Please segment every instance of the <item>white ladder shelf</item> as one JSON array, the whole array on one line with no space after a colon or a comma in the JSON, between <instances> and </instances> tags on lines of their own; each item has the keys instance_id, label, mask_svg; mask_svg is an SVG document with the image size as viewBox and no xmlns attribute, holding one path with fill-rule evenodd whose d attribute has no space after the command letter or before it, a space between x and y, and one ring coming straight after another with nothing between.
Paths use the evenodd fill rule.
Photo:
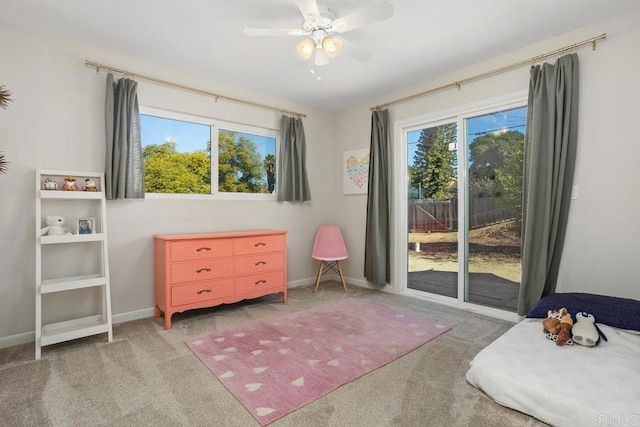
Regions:
<instances>
[{"instance_id":1,"label":"white ladder shelf","mask_svg":"<svg viewBox=\"0 0 640 427\"><path fill-rule=\"evenodd\" d=\"M103 333L107 333L108 341L113 339L112 325L106 215L106 202L104 192L104 174L96 172L82 172L40 169L36 173L36 217L35 221L36 245L35 359L40 360L42 347L66 341ZM43 323L46 318L43 296L58 293L66 293L70 295L74 290L95 288L97 293L99 313L75 317L70 313L71 319L48 323ZM72 256L68 263L75 263L92 252L86 245L98 245L99 262L90 264L96 271L91 274L54 276L60 272L48 272L52 264L45 259L52 254L44 252L42 248L66 248ZM47 215L60 215L66 218L66 226L73 234L63 235L41 236L41 228L45 225L44 220ZM91 234L78 234L75 225L80 218L93 220ZM76 177L78 185L77 191L68 191L62 190L63 179L68 176ZM83 179L92 179L96 184L99 191L83 191ZM56 181L57 189L45 190L42 183L45 178ZM65 266L67 271L74 271L74 265Z\"/></svg>"}]
</instances>

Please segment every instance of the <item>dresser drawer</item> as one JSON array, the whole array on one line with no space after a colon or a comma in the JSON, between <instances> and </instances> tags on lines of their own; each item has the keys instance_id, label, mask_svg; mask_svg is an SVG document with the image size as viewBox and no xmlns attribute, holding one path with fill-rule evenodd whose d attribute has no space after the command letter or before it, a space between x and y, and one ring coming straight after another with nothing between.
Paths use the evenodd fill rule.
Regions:
<instances>
[{"instance_id":1,"label":"dresser drawer","mask_svg":"<svg viewBox=\"0 0 640 427\"><path fill-rule=\"evenodd\" d=\"M171 265L171 283L174 284L219 278L229 277L233 276L233 263L231 259L210 259L206 260L180 263L175 263Z\"/></svg>"},{"instance_id":2,"label":"dresser drawer","mask_svg":"<svg viewBox=\"0 0 640 427\"><path fill-rule=\"evenodd\" d=\"M284 270L277 271L269 272L241 277L236 277L235 282L235 290L237 294L259 291L259 290L280 287L284 287Z\"/></svg>"},{"instance_id":3,"label":"dresser drawer","mask_svg":"<svg viewBox=\"0 0 640 427\"><path fill-rule=\"evenodd\" d=\"M285 235L269 235L265 236L255 236L234 239L235 255L249 255L269 252L284 251L286 246Z\"/></svg>"},{"instance_id":4,"label":"dresser drawer","mask_svg":"<svg viewBox=\"0 0 640 427\"><path fill-rule=\"evenodd\" d=\"M225 257L231 257L233 254L233 239L212 239L210 240L179 241L171 243L171 261L182 261L203 259Z\"/></svg>"},{"instance_id":5,"label":"dresser drawer","mask_svg":"<svg viewBox=\"0 0 640 427\"><path fill-rule=\"evenodd\" d=\"M233 295L235 294L233 277L228 279L216 280L171 287L171 306L177 306L195 303Z\"/></svg>"},{"instance_id":6,"label":"dresser drawer","mask_svg":"<svg viewBox=\"0 0 640 427\"><path fill-rule=\"evenodd\" d=\"M259 273L265 271L269 271L283 269L285 263L284 252L277 252L275 253L270 253L246 256L240 257L236 257L234 261L235 265L235 275L247 275Z\"/></svg>"}]
</instances>

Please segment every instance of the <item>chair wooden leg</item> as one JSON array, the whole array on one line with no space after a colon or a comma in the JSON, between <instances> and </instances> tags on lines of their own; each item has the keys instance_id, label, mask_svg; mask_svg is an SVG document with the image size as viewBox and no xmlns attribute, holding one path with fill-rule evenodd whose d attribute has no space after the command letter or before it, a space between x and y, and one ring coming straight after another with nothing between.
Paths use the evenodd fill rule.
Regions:
<instances>
[{"instance_id":1,"label":"chair wooden leg","mask_svg":"<svg viewBox=\"0 0 640 427\"><path fill-rule=\"evenodd\" d=\"M345 292L348 292L347 289L345 282L340 264L339 260L338 262L336 262L339 272L342 284L343 287Z\"/></svg>"},{"instance_id":2,"label":"chair wooden leg","mask_svg":"<svg viewBox=\"0 0 640 427\"><path fill-rule=\"evenodd\" d=\"M322 261L321 260L320 265L318 271L316 280L314 293L317 292L319 284L323 269L323 266L324 262Z\"/></svg>"}]
</instances>

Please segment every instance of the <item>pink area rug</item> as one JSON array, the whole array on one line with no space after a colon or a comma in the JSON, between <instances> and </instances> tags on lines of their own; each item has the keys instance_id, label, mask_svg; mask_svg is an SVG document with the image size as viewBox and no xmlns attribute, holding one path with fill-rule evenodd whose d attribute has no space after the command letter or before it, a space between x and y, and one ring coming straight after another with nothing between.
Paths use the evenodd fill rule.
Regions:
<instances>
[{"instance_id":1,"label":"pink area rug","mask_svg":"<svg viewBox=\"0 0 640 427\"><path fill-rule=\"evenodd\" d=\"M304 311L242 326L236 329L217 332L205 337L186 341L195 354L263 426L321 397L339 387L398 358L451 329L451 327L427 319L400 313L382 306L353 299L346 299Z\"/></svg>"}]
</instances>

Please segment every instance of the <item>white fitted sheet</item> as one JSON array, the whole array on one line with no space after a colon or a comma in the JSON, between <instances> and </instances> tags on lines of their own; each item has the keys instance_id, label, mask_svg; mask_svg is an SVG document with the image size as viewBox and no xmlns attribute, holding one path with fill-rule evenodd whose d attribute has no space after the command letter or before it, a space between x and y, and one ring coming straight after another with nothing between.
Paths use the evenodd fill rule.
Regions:
<instances>
[{"instance_id":1,"label":"white fitted sheet","mask_svg":"<svg viewBox=\"0 0 640 427\"><path fill-rule=\"evenodd\" d=\"M524 319L474 357L466 374L467 381L484 392L499 404L525 413L553 426L624 425L640 425L640 335L605 325L597 324L609 340L591 348L578 345L568 346L559 346L546 338L542 330L541 319Z\"/></svg>"}]
</instances>

